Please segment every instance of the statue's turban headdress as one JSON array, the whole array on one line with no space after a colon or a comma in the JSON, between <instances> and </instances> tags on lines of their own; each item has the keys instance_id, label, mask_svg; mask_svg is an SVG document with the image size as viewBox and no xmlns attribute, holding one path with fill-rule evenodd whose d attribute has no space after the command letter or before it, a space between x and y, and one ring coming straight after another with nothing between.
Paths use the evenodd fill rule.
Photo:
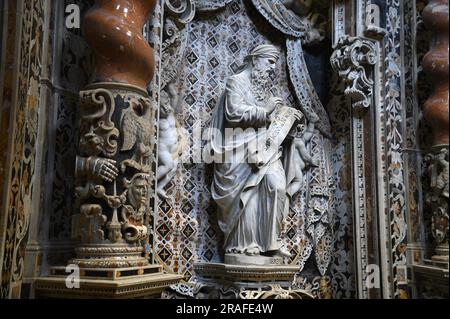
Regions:
<instances>
[{"instance_id":1,"label":"statue's turban headdress","mask_svg":"<svg viewBox=\"0 0 450 319\"><path fill-rule=\"evenodd\" d=\"M280 52L278 48L270 44L263 44L256 47L252 50L249 53L244 60L244 61L243 65L239 68L238 72L244 70L251 62L253 58L272 58L278 60L280 56Z\"/></svg>"}]
</instances>

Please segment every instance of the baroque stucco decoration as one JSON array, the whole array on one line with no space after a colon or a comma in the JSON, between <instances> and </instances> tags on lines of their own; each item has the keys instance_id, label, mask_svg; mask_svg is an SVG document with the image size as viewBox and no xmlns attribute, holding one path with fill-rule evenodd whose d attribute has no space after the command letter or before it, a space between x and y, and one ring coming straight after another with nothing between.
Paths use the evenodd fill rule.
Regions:
<instances>
[{"instance_id":1,"label":"baroque stucco decoration","mask_svg":"<svg viewBox=\"0 0 450 319\"><path fill-rule=\"evenodd\" d=\"M339 39L334 52L331 58L331 65L343 80L345 84L345 89L344 94L350 98L355 108L368 108L371 104L371 100L373 93L374 82L372 76L372 70L378 59L378 54L376 45L370 40L356 37L344 36Z\"/></svg>"},{"instance_id":2,"label":"baroque stucco decoration","mask_svg":"<svg viewBox=\"0 0 450 319\"><path fill-rule=\"evenodd\" d=\"M0 127L2 137L0 166L2 221L5 232L1 234L1 297L12 298L33 296L35 278L49 266L73 261L83 267L122 266L143 262L142 253L152 253L165 270L178 272L191 282L173 288L192 297L210 293L209 287L191 286L198 278L192 264L197 261L221 262L221 238L214 218L216 210L209 196L210 174L205 166L185 163L182 158L193 153L187 142L192 134L192 123L200 117L206 126L225 81L229 78L252 47L284 38L277 30L289 35L287 44L274 41L281 54L276 80L293 82L290 87L274 85L272 94L282 93L283 102L304 112L305 134L297 133L297 160L300 164L310 154L318 155L320 163L311 162L308 171L294 177L314 184L323 161L323 153L330 154L338 190L332 194L335 208L331 228L335 231L330 275L320 277L312 263L304 263L314 251L304 221L317 226L313 218L302 219L310 202L303 196L301 184L294 185L301 190L284 225L284 242L293 256L284 260L300 271L290 291L284 284L270 287L271 297L290 297L286 292L304 289L315 296L343 298L353 298L356 289L360 298L407 297L407 287L419 287L419 296L436 296L425 290L442 281L442 295L448 294L448 265L448 164L448 104L444 103L448 94L446 54L448 43L447 22L448 0L430 1L424 13L426 25L433 37L424 32L419 16L426 1L333 1L334 42L347 33L362 41L377 39L379 60L375 66L368 63L359 47L346 76L356 76L356 81L346 81L349 90L360 89L357 100L367 94L357 105L363 112L350 108L341 89L331 85L330 94L337 94L327 109L331 119L331 152L324 151L326 116L319 109L305 82L301 48L292 43L299 38L305 47L312 38L320 41L321 31L302 37L288 33L283 22L296 20L292 14L308 18L300 19L305 26L322 22L309 11L309 4L325 1L258 1L216 0L166 1L164 11L158 4L148 36L155 46L157 71L148 96L142 75L129 87L129 75L111 74L92 78L100 85L85 87L91 72L92 57L80 30L60 29L66 5L77 3L83 11L95 1L38 1L20 0L6 2L7 13L3 14L5 62L13 68L0 68L0 81L4 81ZM372 168L367 158L374 158L385 186L380 188L378 220L372 214L369 176ZM365 282L365 266L373 263L381 265L382 288L365 290L355 286ZM262 298L263 291L220 287L216 296L239 298ZM431 96L417 78L423 75L416 43L425 51L432 37L432 50L424 60L423 70L430 75ZM418 127L422 117L421 106L435 136L431 143ZM128 64L113 58L117 65L97 65L97 70L121 71ZM78 207L72 223L74 239L79 244L74 258L69 232L74 203ZM111 268L103 273L116 280L127 273ZM375 154L363 143L369 140L384 151ZM429 220L433 239L428 244L424 240ZM364 75L373 83L373 92L364 89ZM146 266L140 266L130 272L139 277ZM51 267L51 275L64 275L64 270ZM91 289L99 297L108 297L107 291ZM123 296L135 296L124 288L119 293ZM373 127L369 122L381 124L372 137ZM74 190L74 162L78 189ZM52 284L53 296L62 297ZM373 108L364 107L372 97ZM118 253L127 260L113 260ZM158 266L143 271L160 271ZM314 113L319 114L318 124L314 120ZM78 94L84 86L81 103ZM361 205L352 210L351 202ZM412 261L415 272L408 272ZM144 64L134 70L145 71ZM107 245L123 245L124 249ZM96 1L101 5L112 3Z\"/></svg>"},{"instance_id":3,"label":"baroque stucco decoration","mask_svg":"<svg viewBox=\"0 0 450 319\"><path fill-rule=\"evenodd\" d=\"M448 211L449 191L449 149L444 147L434 154L428 154L425 159L428 165L428 169L431 183L430 184L430 190L426 197L426 202L432 210L432 233L434 237L436 246L435 248L436 256L434 256L434 260L439 260L448 261L449 237L449 215Z\"/></svg>"}]
</instances>

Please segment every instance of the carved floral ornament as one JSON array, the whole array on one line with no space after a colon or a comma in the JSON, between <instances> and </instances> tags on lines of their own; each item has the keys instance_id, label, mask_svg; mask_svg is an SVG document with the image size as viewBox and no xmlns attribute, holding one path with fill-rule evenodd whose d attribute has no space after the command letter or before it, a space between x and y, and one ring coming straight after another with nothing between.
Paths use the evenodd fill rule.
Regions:
<instances>
[{"instance_id":1,"label":"carved floral ornament","mask_svg":"<svg viewBox=\"0 0 450 319\"><path fill-rule=\"evenodd\" d=\"M333 68L343 80L345 84L345 95L351 99L352 103L355 108L367 108L370 106L374 82L372 78L372 69L378 61L378 52L376 44L370 40L358 37L354 37L344 36L339 39L334 52L331 58L331 64Z\"/></svg>"}]
</instances>

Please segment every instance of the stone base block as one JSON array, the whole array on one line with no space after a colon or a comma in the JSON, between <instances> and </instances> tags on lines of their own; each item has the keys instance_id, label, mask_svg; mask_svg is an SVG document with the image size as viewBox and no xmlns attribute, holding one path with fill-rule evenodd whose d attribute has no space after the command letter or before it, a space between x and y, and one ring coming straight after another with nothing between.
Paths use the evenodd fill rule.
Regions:
<instances>
[{"instance_id":1,"label":"stone base block","mask_svg":"<svg viewBox=\"0 0 450 319\"><path fill-rule=\"evenodd\" d=\"M206 279L217 279L234 283L238 282L245 283L292 283L296 273L299 271L299 267L283 265L275 266L236 265L229 264L209 263L199 263L194 265L194 270L196 274Z\"/></svg>"},{"instance_id":2,"label":"stone base block","mask_svg":"<svg viewBox=\"0 0 450 319\"><path fill-rule=\"evenodd\" d=\"M67 288L72 284L66 275L55 275L37 279L35 283L35 292L36 298L45 299L49 298L60 299L144 299L161 298L161 294L163 290L172 285L179 283L183 276L172 274L163 274L160 270L160 266L149 266L151 267L116 269L84 269L80 270L79 288ZM53 269L54 273L58 273L61 269ZM149 272L151 274L144 274Z\"/></svg>"},{"instance_id":3,"label":"stone base block","mask_svg":"<svg viewBox=\"0 0 450 319\"><path fill-rule=\"evenodd\" d=\"M80 268L80 278L91 279L97 279L104 280L108 279L113 280L128 277L162 273L163 270L161 265L150 265L148 266L137 267L123 268ZM67 276L66 267L51 267L50 272L51 276Z\"/></svg>"}]
</instances>

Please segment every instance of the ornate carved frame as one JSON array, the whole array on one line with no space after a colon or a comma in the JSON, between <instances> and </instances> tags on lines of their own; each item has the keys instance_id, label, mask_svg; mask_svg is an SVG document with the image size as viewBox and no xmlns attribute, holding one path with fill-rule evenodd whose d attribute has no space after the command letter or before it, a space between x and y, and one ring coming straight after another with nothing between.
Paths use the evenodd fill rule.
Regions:
<instances>
[{"instance_id":1,"label":"ornate carved frame","mask_svg":"<svg viewBox=\"0 0 450 319\"><path fill-rule=\"evenodd\" d=\"M334 0L334 38L335 50L332 60L333 66L346 83L347 104L341 107L348 107L351 115L351 136L353 189L354 247L355 256L357 292L359 298L397 298L407 296L408 277L406 244L408 216L408 204L405 156L403 148L405 110L402 107L405 96L404 78L401 73L404 50L402 21L404 9L404 3L397 1L388 1L364 0L356 1ZM380 279L377 286L377 273ZM380 16L380 12L384 12L385 16Z\"/></svg>"}]
</instances>

